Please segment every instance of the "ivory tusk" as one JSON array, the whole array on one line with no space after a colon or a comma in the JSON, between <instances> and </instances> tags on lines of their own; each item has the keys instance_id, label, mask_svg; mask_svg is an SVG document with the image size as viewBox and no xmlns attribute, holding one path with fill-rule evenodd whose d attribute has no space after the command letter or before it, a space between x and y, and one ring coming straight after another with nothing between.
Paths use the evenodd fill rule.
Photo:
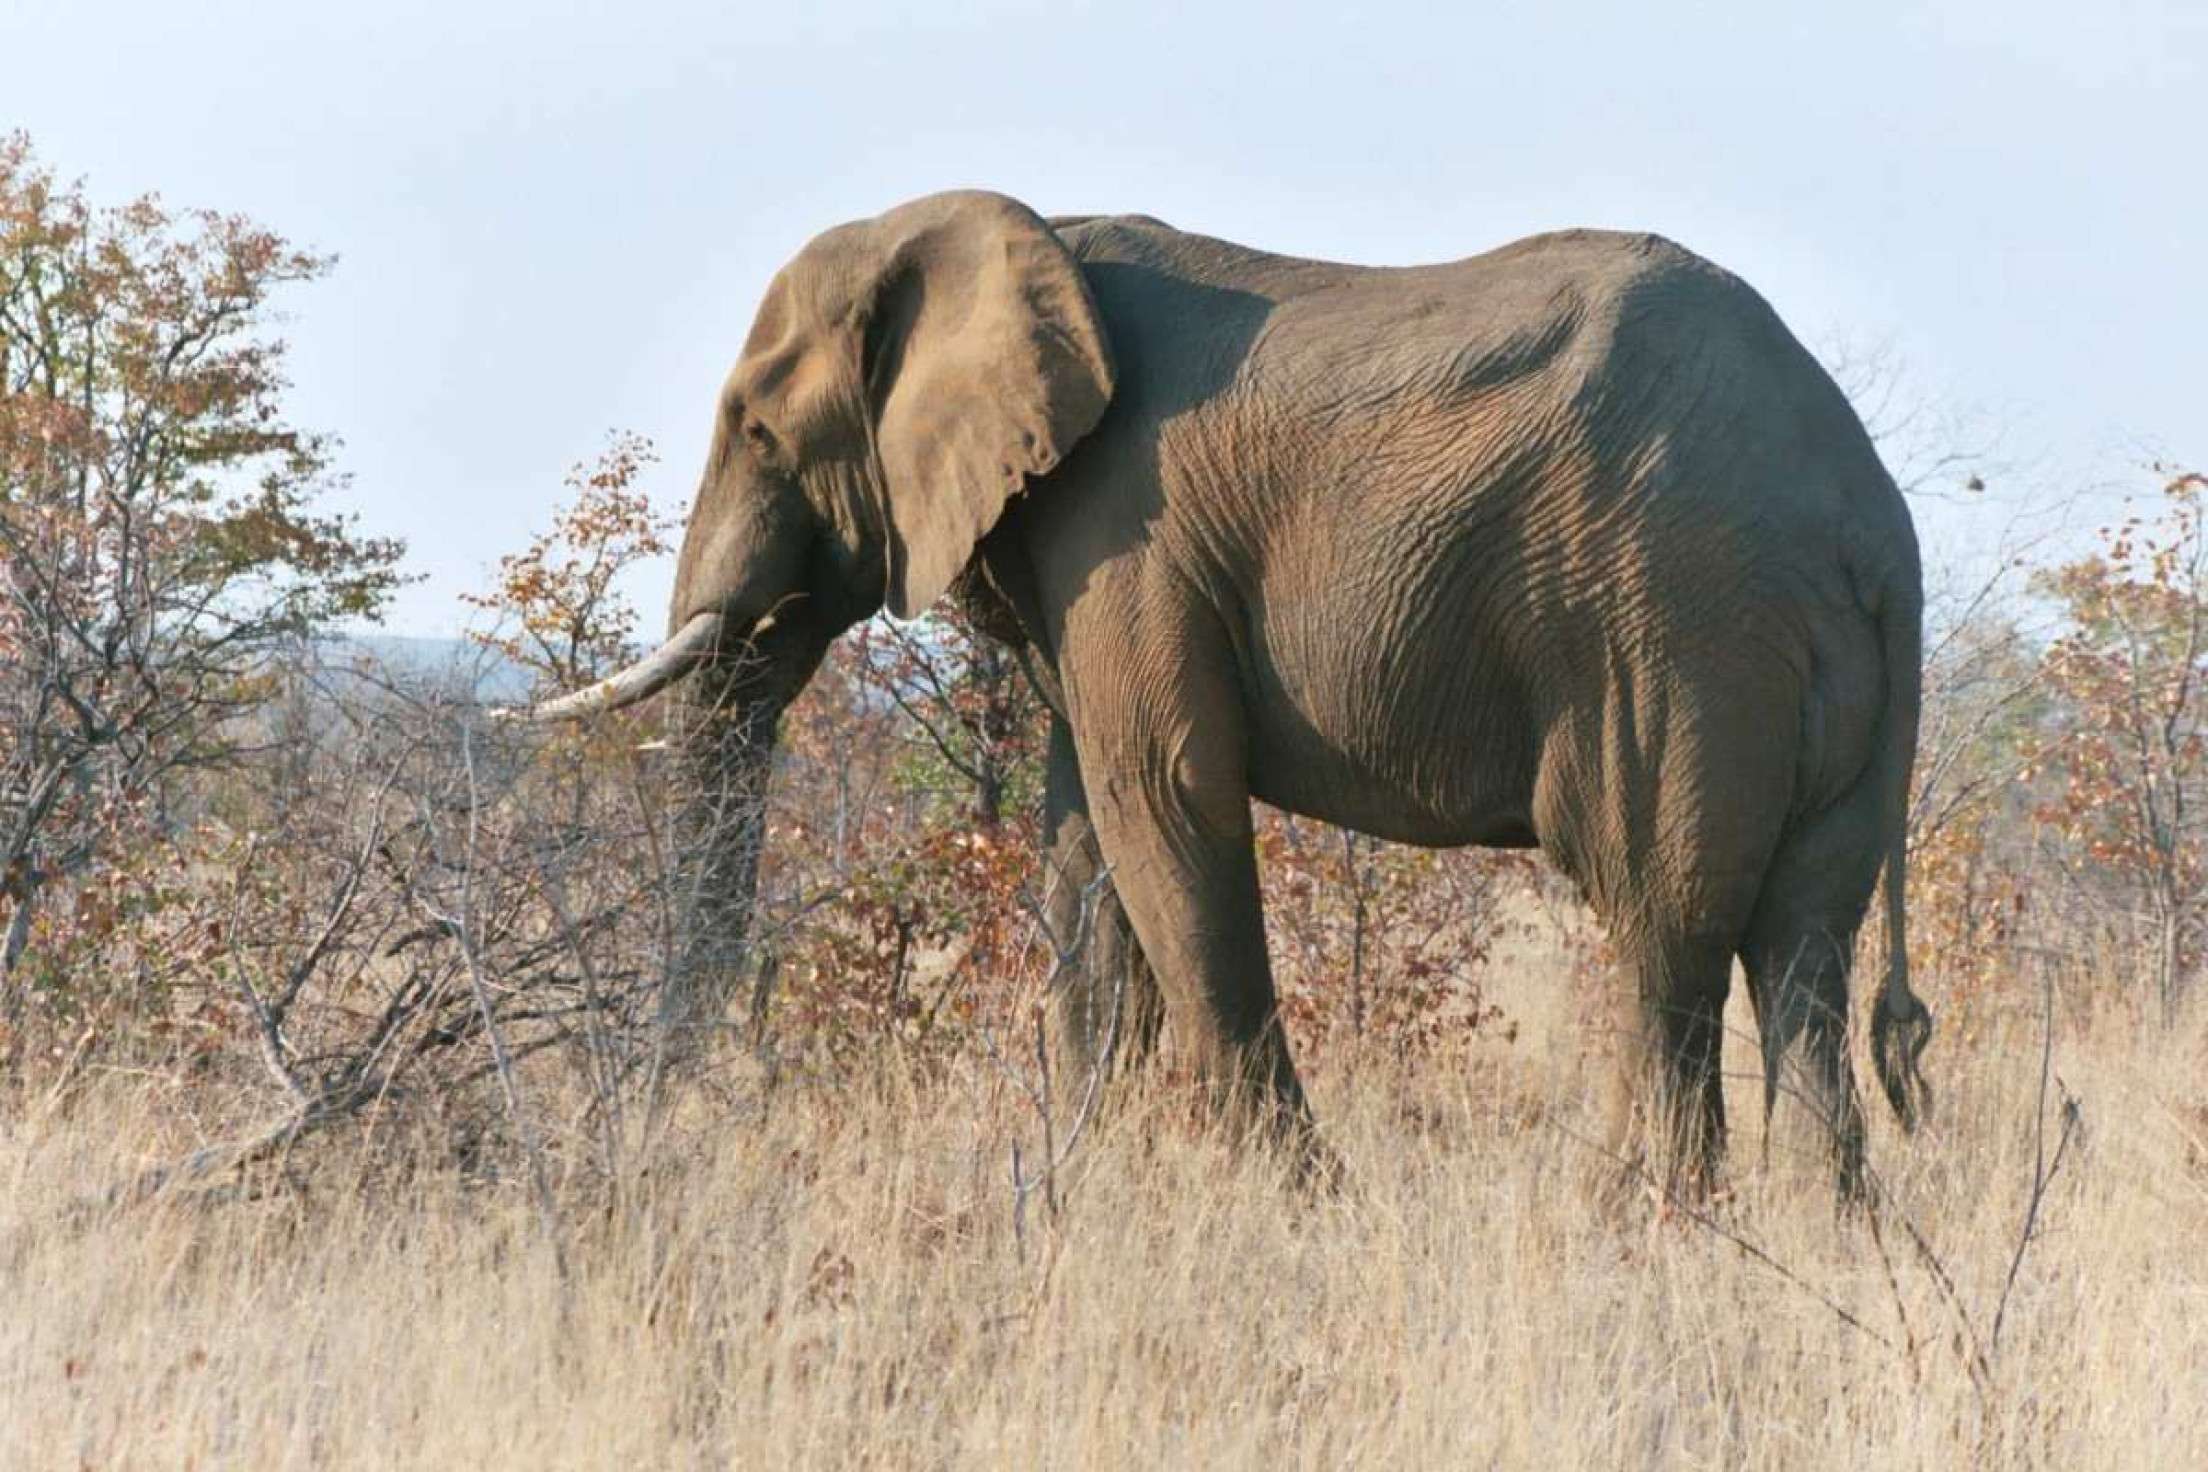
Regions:
<instances>
[{"instance_id":1,"label":"ivory tusk","mask_svg":"<svg viewBox=\"0 0 2208 1472\"><path fill-rule=\"evenodd\" d=\"M570 720L625 707L647 698L690 673L715 647L724 621L718 613L707 612L696 615L656 651L606 679L568 695L526 707L507 708L494 712L495 718L514 721L551 722Z\"/></svg>"}]
</instances>

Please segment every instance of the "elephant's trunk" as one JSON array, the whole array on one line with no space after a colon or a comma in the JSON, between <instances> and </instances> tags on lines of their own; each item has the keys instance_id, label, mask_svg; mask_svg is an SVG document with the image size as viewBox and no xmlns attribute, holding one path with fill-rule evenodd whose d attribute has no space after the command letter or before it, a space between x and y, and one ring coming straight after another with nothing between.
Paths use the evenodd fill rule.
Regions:
<instances>
[{"instance_id":1,"label":"elephant's trunk","mask_svg":"<svg viewBox=\"0 0 2208 1472\"><path fill-rule=\"evenodd\" d=\"M747 976L753 914L764 833L764 815L780 702L705 690L701 679L679 706L675 721L681 796L675 831L676 952L662 991L659 1022L666 1059L678 1062L693 1058L725 1021Z\"/></svg>"},{"instance_id":2,"label":"elephant's trunk","mask_svg":"<svg viewBox=\"0 0 2208 1472\"><path fill-rule=\"evenodd\" d=\"M660 995L658 1027L661 1068L678 1067L695 1058L723 1020L745 973L776 725L787 694L771 677L772 663L756 657L756 641L777 625L772 613L755 621L735 650L723 644L728 622L719 613L703 612L689 619L654 652L591 687L534 706L497 712L503 718L545 722L573 720L633 705L680 681L688 681L673 717L681 768L671 884L676 925L674 955Z\"/></svg>"}]
</instances>

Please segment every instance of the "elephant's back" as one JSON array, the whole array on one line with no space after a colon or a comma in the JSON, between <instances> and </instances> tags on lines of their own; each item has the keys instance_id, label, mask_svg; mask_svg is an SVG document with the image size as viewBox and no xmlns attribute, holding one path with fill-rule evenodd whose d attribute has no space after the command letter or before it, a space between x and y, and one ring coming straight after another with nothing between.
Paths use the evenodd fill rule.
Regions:
<instances>
[{"instance_id":1,"label":"elephant's back","mask_svg":"<svg viewBox=\"0 0 2208 1472\"><path fill-rule=\"evenodd\" d=\"M1659 234L1574 228L1534 235L1456 261L1412 266L1367 266L1279 254L1171 227L1148 216L1065 216L1052 221L1096 294L1114 348L1142 360L1128 385L1139 395L1168 380L1203 380L1205 401L1224 409L1240 404L1333 429L1457 411L1487 415L1528 405L1493 401L1535 381L1548 400L1596 417L1635 397L1652 410L1651 387L1696 369L1695 356L1723 341L1731 355L1783 360L1781 378L1823 377L1756 292L1735 275Z\"/></svg>"},{"instance_id":2,"label":"elephant's back","mask_svg":"<svg viewBox=\"0 0 2208 1472\"><path fill-rule=\"evenodd\" d=\"M1739 277L1661 234L1598 229L1548 231L1444 264L1374 268L1267 253L1137 216L1074 217L1059 228L1089 276L1122 363L1125 410L1159 428L1169 458L1226 464L1282 518L1315 518L1369 531L1401 522L1405 496L1429 519L1473 529L1505 516L1557 526L1584 521L1707 571L1710 555L1728 546L1826 584L1839 577L1868 589L1916 582L1915 541L1907 510L1847 398L1759 293Z\"/></svg>"}]
</instances>

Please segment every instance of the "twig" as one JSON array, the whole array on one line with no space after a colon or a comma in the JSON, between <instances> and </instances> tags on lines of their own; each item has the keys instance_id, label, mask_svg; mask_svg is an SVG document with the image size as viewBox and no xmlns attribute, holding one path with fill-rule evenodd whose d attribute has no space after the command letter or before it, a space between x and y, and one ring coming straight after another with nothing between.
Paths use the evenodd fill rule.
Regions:
<instances>
[{"instance_id":1,"label":"twig","mask_svg":"<svg viewBox=\"0 0 2208 1472\"><path fill-rule=\"evenodd\" d=\"M1697 1206L1638 1159L1623 1156L1578 1134L1567 1126L1552 1120L1549 1125L1564 1137L1631 1172L1637 1179L1660 1193L1669 1207L1717 1236L1830 1310L1840 1321L1890 1351L1899 1352L1892 1340L1823 1292L1752 1239L1730 1227Z\"/></svg>"},{"instance_id":2,"label":"twig","mask_svg":"<svg viewBox=\"0 0 2208 1472\"><path fill-rule=\"evenodd\" d=\"M1888 1293L1904 1338L1904 1351L1913 1384L1921 1382L1920 1342L1908 1313L1892 1255L1887 1245L1878 1213L1873 1210L1866 1212L1867 1227L1879 1259Z\"/></svg>"},{"instance_id":3,"label":"twig","mask_svg":"<svg viewBox=\"0 0 2208 1472\"><path fill-rule=\"evenodd\" d=\"M168 1165L144 1170L134 1178L74 1204L73 1213L79 1215L146 1202L208 1177L240 1169L260 1161L316 1131L349 1117L383 1092L379 1081L365 1079L323 1094L275 1124L242 1139L201 1148Z\"/></svg>"},{"instance_id":4,"label":"twig","mask_svg":"<svg viewBox=\"0 0 2208 1472\"><path fill-rule=\"evenodd\" d=\"M1040 1187L1045 1190L1055 1217L1058 1207L1054 1175L1070 1158L1095 1115L1103 1080L1116 1049L1125 1000L1126 971L1123 966L1117 972L1104 1045L1095 1052L1076 1115L1061 1147L1054 1141L1047 1057L1043 1067L1041 1089L1031 1086L1009 1066L987 1028L979 1031L983 1046L1005 1076L1012 1079L1041 1117L1045 1133L1045 1160L1039 1172L1030 1177L1017 1168L1018 1153L1015 1145L1014 1191L1018 1202ZM1096 914L1112 871L1106 866L1083 887L1074 939L1061 950L1054 936L1049 940L1056 958L1050 975L1045 982L1046 991L1057 983L1067 967L1081 962L1094 931ZM1043 1049L1042 1018L1036 1017L1038 1050ZM1049 925L1038 916L1043 935L1050 935Z\"/></svg>"},{"instance_id":5,"label":"twig","mask_svg":"<svg viewBox=\"0 0 2208 1472\"><path fill-rule=\"evenodd\" d=\"M1043 1134L1044 1159L1051 1166L1043 1172L1042 1179L1046 1208L1053 1222L1059 1217L1059 1205L1055 1185L1055 1168L1058 1158L1054 1137L1052 1112L1051 1079L1043 1019L1039 1009L1034 1016L1034 1045L1040 1084L1039 1109Z\"/></svg>"},{"instance_id":6,"label":"twig","mask_svg":"<svg viewBox=\"0 0 2208 1472\"><path fill-rule=\"evenodd\" d=\"M1989 1396L1992 1382L1991 1361L1952 1275L1927 1237L1865 1158L1857 1158L1864 1193L1863 1208L1875 1250L1879 1252L1896 1312L1902 1323L1914 1369L1916 1337L1900 1296L1898 1280L1883 1236L1882 1213L1890 1212L1936 1289L1955 1326L1956 1351L1982 1405ZM1778 1082L1787 1095L1812 1111L1827 1132L1836 1138L1835 1120L1812 1093Z\"/></svg>"},{"instance_id":7,"label":"twig","mask_svg":"<svg viewBox=\"0 0 2208 1472\"><path fill-rule=\"evenodd\" d=\"M255 1018L258 1048L266 1071L303 1108L312 1096L287 1061L288 1050L278 1019L253 982L238 939L246 877L253 871L259 840L256 834L248 839L246 852L235 870L226 938L238 986ZM334 931L336 916L324 932L325 938Z\"/></svg>"},{"instance_id":8,"label":"twig","mask_svg":"<svg viewBox=\"0 0 2208 1472\"><path fill-rule=\"evenodd\" d=\"M2006 1314L2027 1250L2037 1235L2041 1210L2048 1190L2061 1165L2081 1119L2075 1098L2063 1089L2062 1121L2052 1160L2046 1150L2046 1120L2048 1091L2053 1078L2051 1065L2053 1022L2053 975L2043 973L2043 1028L2041 1067L2036 1104L2033 1178L2025 1213L1988 1336L1989 1352L1997 1351Z\"/></svg>"},{"instance_id":9,"label":"twig","mask_svg":"<svg viewBox=\"0 0 2208 1472\"><path fill-rule=\"evenodd\" d=\"M510 1055L496 1021L494 1004L469 926L481 807L471 731L461 728L461 749L468 794L468 821L459 915L447 917L464 959L471 986L509 1114L530 1162L533 1189L559 1277L566 1279L566 1266L555 1203L537 1135L524 1111Z\"/></svg>"}]
</instances>

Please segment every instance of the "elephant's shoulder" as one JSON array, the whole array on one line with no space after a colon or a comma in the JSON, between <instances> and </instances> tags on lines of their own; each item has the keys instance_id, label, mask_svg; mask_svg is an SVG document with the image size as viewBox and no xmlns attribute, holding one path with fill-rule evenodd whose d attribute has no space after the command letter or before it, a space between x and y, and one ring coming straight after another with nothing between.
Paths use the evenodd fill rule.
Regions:
<instances>
[{"instance_id":1,"label":"elephant's shoulder","mask_svg":"<svg viewBox=\"0 0 2208 1472\"><path fill-rule=\"evenodd\" d=\"M1053 231L1060 232L1103 223L1170 231L1175 228L1156 217L1144 214L1067 214L1047 217L1046 222Z\"/></svg>"},{"instance_id":2,"label":"elephant's shoulder","mask_svg":"<svg viewBox=\"0 0 2208 1472\"><path fill-rule=\"evenodd\" d=\"M1152 216L1137 214L1054 215L1046 220L1048 225L1077 257L1086 260L1109 259L1153 249L1159 237L1181 234L1174 227Z\"/></svg>"},{"instance_id":3,"label":"elephant's shoulder","mask_svg":"<svg viewBox=\"0 0 2208 1472\"><path fill-rule=\"evenodd\" d=\"M1332 280L1352 269L1280 256L1207 235L1180 230L1149 216L1070 217L1076 223L1052 225L1073 256L1089 274L1094 287L1104 275L1124 283L1142 281L1141 292L1155 294L1165 282L1180 287L1218 288L1276 299L1309 285L1313 274Z\"/></svg>"}]
</instances>

